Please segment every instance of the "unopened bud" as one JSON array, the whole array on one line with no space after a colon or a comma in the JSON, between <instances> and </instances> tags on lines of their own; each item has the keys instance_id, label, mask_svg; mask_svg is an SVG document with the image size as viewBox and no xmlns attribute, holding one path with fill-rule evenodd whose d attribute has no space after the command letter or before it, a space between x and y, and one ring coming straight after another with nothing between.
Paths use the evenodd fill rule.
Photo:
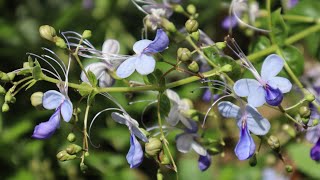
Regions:
<instances>
[{"instance_id":1,"label":"unopened bud","mask_svg":"<svg viewBox=\"0 0 320 180\"><path fill-rule=\"evenodd\" d=\"M54 37L56 36L56 32L54 28L48 25L42 25L42 27L41 25L39 29L40 35L41 37L50 41L54 41Z\"/></svg>"},{"instance_id":2,"label":"unopened bud","mask_svg":"<svg viewBox=\"0 0 320 180\"><path fill-rule=\"evenodd\" d=\"M86 151L84 155L86 156L84 157L88 157L90 155L88 151Z\"/></svg>"},{"instance_id":3,"label":"unopened bud","mask_svg":"<svg viewBox=\"0 0 320 180\"><path fill-rule=\"evenodd\" d=\"M36 92L32 94L30 98L30 99L32 106L37 107L43 106L42 105L43 92Z\"/></svg>"},{"instance_id":4,"label":"unopened bud","mask_svg":"<svg viewBox=\"0 0 320 180\"><path fill-rule=\"evenodd\" d=\"M66 161L75 159L77 156L75 155L71 155L66 152L68 151L63 150L59 152L56 156L59 161Z\"/></svg>"},{"instance_id":5,"label":"unopened bud","mask_svg":"<svg viewBox=\"0 0 320 180\"><path fill-rule=\"evenodd\" d=\"M165 151L161 151L159 155L159 159L161 164L164 165L170 165L170 161L171 162L169 157L163 152Z\"/></svg>"},{"instance_id":6,"label":"unopened bud","mask_svg":"<svg viewBox=\"0 0 320 180\"><path fill-rule=\"evenodd\" d=\"M309 120L309 118L302 118L301 116L301 120L306 126L308 124Z\"/></svg>"},{"instance_id":7,"label":"unopened bud","mask_svg":"<svg viewBox=\"0 0 320 180\"><path fill-rule=\"evenodd\" d=\"M249 162L249 164L251 167L255 167L257 165L257 161L256 154L255 154L250 158Z\"/></svg>"},{"instance_id":8,"label":"unopened bud","mask_svg":"<svg viewBox=\"0 0 320 180\"><path fill-rule=\"evenodd\" d=\"M57 46L63 49L65 49L67 47L65 42L62 38L58 37L57 36L54 40L54 41L56 45Z\"/></svg>"},{"instance_id":9,"label":"unopened bud","mask_svg":"<svg viewBox=\"0 0 320 180\"><path fill-rule=\"evenodd\" d=\"M175 25L167 19L163 18L161 20L161 25L166 31L171 32L176 32L177 31Z\"/></svg>"},{"instance_id":10,"label":"unopened bud","mask_svg":"<svg viewBox=\"0 0 320 180\"><path fill-rule=\"evenodd\" d=\"M177 56L178 60L185 62L191 59L191 53L189 49L185 48L179 48L177 51Z\"/></svg>"},{"instance_id":11,"label":"unopened bud","mask_svg":"<svg viewBox=\"0 0 320 180\"><path fill-rule=\"evenodd\" d=\"M315 96L312 94L308 92L308 93L305 97L305 99L309 102L313 102L315 100Z\"/></svg>"},{"instance_id":12,"label":"unopened bud","mask_svg":"<svg viewBox=\"0 0 320 180\"><path fill-rule=\"evenodd\" d=\"M296 137L296 132L294 128L287 124L284 124L282 127L283 130L293 138Z\"/></svg>"},{"instance_id":13,"label":"unopened bud","mask_svg":"<svg viewBox=\"0 0 320 180\"><path fill-rule=\"evenodd\" d=\"M72 155L76 154L82 150L82 147L78 145L74 144L69 145L66 149L66 152L71 155Z\"/></svg>"},{"instance_id":14,"label":"unopened bud","mask_svg":"<svg viewBox=\"0 0 320 180\"><path fill-rule=\"evenodd\" d=\"M268 141L267 141L269 145L271 148L272 149L276 151L279 151L280 147L280 142L278 138L276 136L272 135L268 138Z\"/></svg>"},{"instance_id":15,"label":"unopened bud","mask_svg":"<svg viewBox=\"0 0 320 180\"><path fill-rule=\"evenodd\" d=\"M312 126L315 126L319 124L319 119L314 119L312 122Z\"/></svg>"},{"instance_id":16,"label":"unopened bud","mask_svg":"<svg viewBox=\"0 0 320 180\"><path fill-rule=\"evenodd\" d=\"M147 143L145 143L145 150L146 154L152 157L157 156L162 149L162 142L157 138L149 138L149 142Z\"/></svg>"},{"instance_id":17,"label":"unopened bud","mask_svg":"<svg viewBox=\"0 0 320 180\"><path fill-rule=\"evenodd\" d=\"M89 30L85 30L82 35L83 38L86 39L90 38L92 36L92 32Z\"/></svg>"},{"instance_id":18,"label":"unopened bud","mask_svg":"<svg viewBox=\"0 0 320 180\"><path fill-rule=\"evenodd\" d=\"M192 19L190 19L186 21L185 25L186 29L188 32L188 33L192 34L191 33L198 31L199 24L196 20Z\"/></svg>"},{"instance_id":19,"label":"unopened bud","mask_svg":"<svg viewBox=\"0 0 320 180\"><path fill-rule=\"evenodd\" d=\"M193 4L189 4L187 7L187 12L192 15L196 13L196 8Z\"/></svg>"},{"instance_id":20,"label":"unopened bud","mask_svg":"<svg viewBox=\"0 0 320 180\"><path fill-rule=\"evenodd\" d=\"M2 112L8 112L9 110L10 109L8 104L6 103L5 102L2 106Z\"/></svg>"},{"instance_id":21,"label":"unopened bud","mask_svg":"<svg viewBox=\"0 0 320 180\"><path fill-rule=\"evenodd\" d=\"M180 13L183 13L184 12L184 8L180 5L178 4L173 6L173 11Z\"/></svg>"},{"instance_id":22,"label":"unopened bud","mask_svg":"<svg viewBox=\"0 0 320 180\"><path fill-rule=\"evenodd\" d=\"M67 140L72 143L73 142L77 141L76 140L76 137L74 133L69 133L67 137Z\"/></svg>"},{"instance_id":23,"label":"unopened bud","mask_svg":"<svg viewBox=\"0 0 320 180\"><path fill-rule=\"evenodd\" d=\"M199 70L199 66L197 62L195 61L193 61L188 65L188 69L192 71L193 72L198 72Z\"/></svg>"},{"instance_id":24,"label":"unopened bud","mask_svg":"<svg viewBox=\"0 0 320 180\"><path fill-rule=\"evenodd\" d=\"M158 169L157 174L157 180L163 180L163 175L160 170L161 169Z\"/></svg>"},{"instance_id":25,"label":"unopened bud","mask_svg":"<svg viewBox=\"0 0 320 180\"><path fill-rule=\"evenodd\" d=\"M82 162L81 164L80 162L80 170L84 173L88 170L88 166L86 165Z\"/></svg>"},{"instance_id":26,"label":"unopened bud","mask_svg":"<svg viewBox=\"0 0 320 180\"><path fill-rule=\"evenodd\" d=\"M232 70L232 66L229 64L227 64L223 66L220 68L220 71L225 72L231 72Z\"/></svg>"},{"instance_id":27,"label":"unopened bud","mask_svg":"<svg viewBox=\"0 0 320 180\"><path fill-rule=\"evenodd\" d=\"M199 41L200 39L200 31L198 30L194 32L193 32L190 34L192 38L196 41Z\"/></svg>"},{"instance_id":28,"label":"unopened bud","mask_svg":"<svg viewBox=\"0 0 320 180\"><path fill-rule=\"evenodd\" d=\"M0 94L5 94L6 92L6 91L0 84Z\"/></svg>"},{"instance_id":29,"label":"unopened bud","mask_svg":"<svg viewBox=\"0 0 320 180\"><path fill-rule=\"evenodd\" d=\"M10 92L7 92L5 96L5 102L10 103L15 103L16 99L15 96L14 98Z\"/></svg>"},{"instance_id":30,"label":"unopened bud","mask_svg":"<svg viewBox=\"0 0 320 180\"><path fill-rule=\"evenodd\" d=\"M217 48L222 50L223 49L226 47L226 43L224 42L219 42L215 43L215 44Z\"/></svg>"},{"instance_id":31,"label":"unopened bud","mask_svg":"<svg viewBox=\"0 0 320 180\"><path fill-rule=\"evenodd\" d=\"M293 170L292 166L288 165L287 164L285 168L288 173L291 173Z\"/></svg>"},{"instance_id":32,"label":"unopened bud","mask_svg":"<svg viewBox=\"0 0 320 180\"><path fill-rule=\"evenodd\" d=\"M310 109L306 106L301 106L299 109L299 113L302 118L309 118L311 114L311 113Z\"/></svg>"}]
</instances>

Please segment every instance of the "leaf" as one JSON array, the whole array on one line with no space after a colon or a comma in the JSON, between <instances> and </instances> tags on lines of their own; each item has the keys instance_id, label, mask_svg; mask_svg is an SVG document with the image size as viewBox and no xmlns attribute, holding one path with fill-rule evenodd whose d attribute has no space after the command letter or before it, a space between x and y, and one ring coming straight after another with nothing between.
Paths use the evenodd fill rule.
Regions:
<instances>
[{"instance_id":1,"label":"leaf","mask_svg":"<svg viewBox=\"0 0 320 180\"><path fill-rule=\"evenodd\" d=\"M268 38L265 36L259 36L259 37L253 40L253 43L252 41L249 47L249 50L250 54L257 52L258 52L267 48L271 46L271 42L270 42L269 38Z\"/></svg>"},{"instance_id":2,"label":"leaf","mask_svg":"<svg viewBox=\"0 0 320 180\"><path fill-rule=\"evenodd\" d=\"M87 77L90 83L93 87L96 87L98 83L98 81L95 75L92 71L88 70L87 73L88 77Z\"/></svg>"},{"instance_id":3,"label":"leaf","mask_svg":"<svg viewBox=\"0 0 320 180\"><path fill-rule=\"evenodd\" d=\"M160 98L160 110L161 116L165 116L166 117L169 113L171 108L170 101L170 99L166 96L168 95L162 94Z\"/></svg>"},{"instance_id":4,"label":"leaf","mask_svg":"<svg viewBox=\"0 0 320 180\"><path fill-rule=\"evenodd\" d=\"M295 75L299 77L303 74L304 68L304 57L302 54L296 47L292 46L287 46L283 48L283 54L286 61L295 74Z\"/></svg>"},{"instance_id":5,"label":"leaf","mask_svg":"<svg viewBox=\"0 0 320 180\"><path fill-rule=\"evenodd\" d=\"M42 72L41 67L38 61L36 59L35 64L35 65L32 70L32 73L34 80L40 80L41 76L42 76Z\"/></svg>"},{"instance_id":6,"label":"leaf","mask_svg":"<svg viewBox=\"0 0 320 180\"><path fill-rule=\"evenodd\" d=\"M285 40L288 36L288 28L285 23L282 17L281 13L281 9L279 9L274 12L273 12L271 16L272 20L272 27L271 31L272 35L275 39L276 43L279 45L283 45L285 41Z\"/></svg>"},{"instance_id":7,"label":"leaf","mask_svg":"<svg viewBox=\"0 0 320 180\"><path fill-rule=\"evenodd\" d=\"M306 16L307 17L320 18L320 10L319 12L320 6L320 1L310 0L302 0L304 1L299 1L299 3L293 8L288 11L287 10L287 14L296 15Z\"/></svg>"}]
</instances>

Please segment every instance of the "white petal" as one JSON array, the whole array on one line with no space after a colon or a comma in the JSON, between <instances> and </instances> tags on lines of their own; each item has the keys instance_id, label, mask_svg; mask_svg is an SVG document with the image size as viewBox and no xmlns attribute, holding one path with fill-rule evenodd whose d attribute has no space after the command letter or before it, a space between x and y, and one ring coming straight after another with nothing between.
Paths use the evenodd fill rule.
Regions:
<instances>
[{"instance_id":1,"label":"white petal","mask_svg":"<svg viewBox=\"0 0 320 180\"><path fill-rule=\"evenodd\" d=\"M92 63L85 67L85 71L91 70L90 71L95 74L96 78L99 78L102 74L103 73L107 70L107 65L105 63L99 62L94 62L96 63ZM84 82L89 82L84 72L82 72L80 76L81 80Z\"/></svg>"},{"instance_id":2,"label":"white petal","mask_svg":"<svg viewBox=\"0 0 320 180\"><path fill-rule=\"evenodd\" d=\"M152 73L154 71L156 62L155 63L155 59L151 56L147 56L149 55L142 54L135 62L135 67L138 73L142 75L146 75Z\"/></svg>"},{"instance_id":3,"label":"white petal","mask_svg":"<svg viewBox=\"0 0 320 180\"><path fill-rule=\"evenodd\" d=\"M112 85L114 81L114 79L106 72L104 72L99 78L99 87L108 87L112 86Z\"/></svg>"},{"instance_id":4,"label":"white petal","mask_svg":"<svg viewBox=\"0 0 320 180\"><path fill-rule=\"evenodd\" d=\"M170 89L167 89L166 92L167 97L172 101L177 104L180 104L180 98L178 94L174 91Z\"/></svg>"},{"instance_id":5,"label":"white petal","mask_svg":"<svg viewBox=\"0 0 320 180\"><path fill-rule=\"evenodd\" d=\"M181 153L186 153L190 151L191 149L191 144L192 144L194 140L193 141L194 136L191 134L180 134L182 135L178 135L176 139L176 144L178 151L183 152Z\"/></svg>"},{"instance_id":6,"label":"white petal","mask_svg":"<svg viewBox=\"0 0 320 180\"><path fill-rule=\"evenodd\" d=\"M240 108L234 104L230 102L226 101L223 101L218 104L218 109L222 116L226 118L234 118L238 117L240 112Z\"/></svg>"},{"instance_id":7,"label":"white petal","mask_svg":"<svg viewBox=\"0 0 320 180\"><path fill-rule=\"evenodd\" d=\"M45 109L49 109L49 110L58 108L64 101L65 100L65 96L59 92L54 90L50 90L46 92L45 92L43 96L43 101L42 99L43 106Z\"/></svg>"},{"instance_id":8,"label":"white petal","mask_svg":"<svg viewBox=\"0 0 320 180\"><path fill-rule=\"evenodd\" d=\"M271 54L264 60L261 71L261 75L262 79L266 81L270 79L271 77L275 77L282 69L284 65L284 62L282 58L275 54Z\"/></svg>"},{"instance_id":9,"label":"white petal","mask_svg":"<svg viewBox=\"0 0 320 180\"><path fill-rule=\"evenodd\" d=\"M236 94L237 95L241 97L245 97L254 92L255 92L258 87L261 86L259 82L257 80L251 79L241 79L237 81L236 81L233 87L234 90Z\"/></svg>"},{"instance_id":10,"label":"white petal","mask_svg":"<svg viewBox=\"0 0 320 180\"><path fill-rule=\"evenodd\" d=\"M172 126L176 126L178 124L179 120L179 113L177 113L178 111L178 107L176 106L175 106L171 107L171 108L167 118L166 119L167 122Z\"/></svg>"},{"instance_id":11,"label":"white petal","mask_svg":"<svg viewBox=\"0 0 320 180\"><path fill-rule=\"evenodd\" d=\"M118 54L120 49L120 45L118 41L113 39L107 39L103 44L102 48L102 52L108 54Z\"/></svg>"},{"instance_id":12,"label":"white petal","mask_svg":"<svg viewBox=\"0 0 320 180\"><path fill-rule=\"evenodd\" d=\"M192 149L198 154L202 156L206 156L207 154L207 153L206 149L202 147L202 146L197 143L193 141L191 144Z\"/></svg>"},{"instance_id":13,"label":"white petal","mask_svg":"<svg viewBox=\"0 0 320 180\"><path fill-rule=\"evenodd\" d=\"M267 81L267 85L268 84L274 88L279 88L282 93L286 93L290 91L292 87L292 86L291 82L287 79L282 77L272 77Z\"/></svg>"},{"instance_id":14,"label":"white petal","mask_svg":"<svg viewBox=\"0 0 320 180\"><path fill-rule=\"evenodd\" d=\"M133 46L133 51L137 54L143 53L141 52L151 43L153 42L150 40L148 40L144 39L146 40L141 40L136 42Z\"/></svg>"},{"instance_id":15,"label":"white petal","mask_svg":"<svg viewBox=\"0 0 320 180\"><path fill-rule=\"evenodd\" d=\"M61 113L64 120L64 121L69 122L72 117L73 110L73 106L70 100L68 99L67 99L62 103L61 108Z\"/></svg>"},{"instance_id":16,"label":"white petal","mask_svg":"<svg viewBox=\"0 0 320 180\"><path fill-rule=\"evenodd\" d=\"M249 104L254 107L258 107L263 105L266 102L265 97L265 91L262 86L258 86L260 87L256 87L256 89L251 88L252 90L253 91L249 94L248 99L248 104Z\"/></svg>"},{"instance_id":17,"label":"white petal","mask_svg":"<svg viewBox=\"0 0 320 180\"><path fill-rule=\"evenodd\" d=\"M189 120L185 117L179 112L177 112L175 113L180 115L178 116L180 121L189 129L192 129L192 126Z\"/></svg>"},{"instance_id":18,"label":"white petal","mask_svg":"<svg viewBox=\"0 0 320 180\"><path fill-rule=\"evenodd\" d=\"M248 105L246 106L247 118L247 126L250 132L251 131L253 134L258 135L264 135L268 133L270 129L270 124L268 120L262 117L260 113L254 108Z\"/></svg>"},{"instance_id":19,"label":"white petal","mask_svg":"<svg viewBox=\"0 0 320 180\"><path fill-rule=\"evenodd\" d=\"M121 78L126 78L130 76L135 70L135 63L137 59L137 57L132 57L128 59L123 62L118 68L116 72L117 76Z\"/></svg>"}]
</instances>

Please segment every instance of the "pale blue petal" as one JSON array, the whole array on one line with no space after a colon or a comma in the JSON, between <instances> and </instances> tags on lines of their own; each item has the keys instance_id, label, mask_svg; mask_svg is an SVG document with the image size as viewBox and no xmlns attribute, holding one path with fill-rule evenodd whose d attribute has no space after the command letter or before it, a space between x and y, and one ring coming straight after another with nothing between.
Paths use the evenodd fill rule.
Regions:
<instances>
[{"instance_id":1,"label":"pale blue petal","mask_svg":"<svg viewBox=\"0 0 320 180\"><path fill-rule=\"evenodd\" d=\"M120 49L120 45L118 41L113 39L108 39L104 41L102 48L102 52L105 53L104 56L110 54L118 54Z\"/></svg>"},{"instance_id":2,"label":"pale blue petal","mask_svg":"<svg viewBox=\"0 0 320 180\"><path fill-rule=\"evenodd\" d=\"M261 86L257 87L255 88L257 89L251 88L251 92L248 97L248 104L249 104L254 107L259 107L263 105L266 101L265 96L265 91L263 87Z\"/></svg>"},{"instance_id":3,"label":"pale blue petal","mask_svg":"<svg viewBox=\"0 0 320 180\"><path fill-rule=\"evenodd\" d=\"M240 108L234 104L230 102L226 101L223 101L218 104L218 109L222 116L226 118L235 118L239 116L240 112Z\"/></svg>"},{"instance_id":4,"label":"pale blue petal","mask_svg":"<svg viewBox=\"0 0 320 180\"><path fill-rule=\"evenodd\" d=\"M282 58L275 54L271 54L264 60L261 71L261 76L263 80L267 81L271 78L276 76L282 69L284 65L284 62Z\"/></svg>"},{"instance_id":5,"label":"pale blue petal","mask_svg":"<svg viewBox=\"0 0 320 180\"><path fill-rule=\"evenodd\" d=\"M135 67L138 73L142 75L146 75L152 73L154 71L156 62L155 63L155 59L151 56L147 56L149 55L142 54L139 58L136 59L135 63Z\"/></svg>"},{"instance_id":6,"label":"pale blue petal","mask_svg":"<svg viewBox=\"0 0 320 180\"><path fill-rule=\"evenodd\" d=\"M291 82L287 79L282 77L272 77L267 81L267 85L268 84L274 88L279 88L282 93L286 93L290 91L292 87L292 86Z\"/></svg>"},{"instance_id":7,"label":"pale blue petal","mask_svg":"<svg viewBox=\"0 0 320 180\"><path fill-rule=\"evenodd\" d=\"M34 128L34 131L32 137L38 139L46 139L52 136L56 129L59 127L60 123L60 109L58 108L50 118L48 121L44 122L41 123Z\"/></svg>"},{"instance_id":8,"label":"pale blue petal","mask_svg":"<svg viewBox=\"0 0 320 180\"><path fill-rule=\"evenodd\" d=\"M142 133L142 132L139 128L135 126L131 126L131 128L130 128L133 134L141 140L145 142L148 142L148 138L146 137L144 133Z\"/></svg>"},{"instance_id":9,"label":"pale blue petal","mask_svg":"<svg viewBox=\"0 0 320 180\"><path fill-rule=\"evenodd\" d=\"M104 72L99 78L99 87L109 87L113 85L114 81L114 79L106 72Z\"/></svg>"},{"instance_id":10,"label":"pale blue petal","mask_svg":"<svg viewBox=\"0 0 320 180\"><path fill-rule=\"evenodd\" d=\"M176 126L178 124L179 120L179 113L177 113L179 110L177 106L172 106L170 110L167 118L166 119L167 122L172 126Z\"/></svg>"},{"instance_id":11,"label":"pale blue petal","mask_svg":"<svg viewBox=\"0 0 320 180\"><path fill-rule=\"evenodd\" d=\"M128 125L127 119L121 114L116 112L112 112L111 115L112 119L118 123Z\"/></svg>"},{"instance_id":12,"label":"pale blue petal","mask_svg":"<svg viewBox=\"0 0 320 180\"><path fill-rule=\"evenodd\" d=\"M65 100L65 96L59 92L54 90L50 90L46 92L45 92L43 96L42 102L45 109L49 109L49 110L58 108L64 101Z\"/></svg>"},{"instance_id":13,"label":"pale blue petal","mask_svg":"<svg viewBox=\"0 0 320 180\"><path fill-rule=\"evenodd\" d=\"M168 46L169 44L169 39L167 35L162 29L158 29L156 35L155 39L143 50L143 53L152 54L164 51Z\"/></svg>"},{"instance_id":14,"label":"pale blue petal","mask_svg":"<svg viewBox=\"0 0 320 180\"><path fill-rule=\"evenodd\" d=\"M105 73L105 70L106 72L108 67L105 63L99 62L94 62L96 63L92 63L85 67L85 71L87 71L88 73L89 70L95 75L97 79L100 77L101 77L101 75ZM82 71L81 75L80 76L81 80L84 82L89 82L89 80L87 78L86 74Z\"/></svg>"},{"instance_id":15,"label":"pale blue petal","mask_svg":"<svg viewBox=\"0 0 320 180\"><path fill-rule=\"evenodd\" d=\"M145 39L143 40L137 41L133 46L133 51L137 54L141 54L146 47L150 45L149 44L153 43L151 42L153 41Z\"/></svg>"},{"instance_id":16,"label":"pale blue petal","mask_svg":"<svg viewBox=\"0 0 320 180\"><path fill-rule=\"evenodd\" d=\"M268 133L270 129L270 123L267 119L263 118L259 112L254 108L248 105L246 106L247 118L247 126L250 132L251 131L253 134L258 135L264 135Z\"/></svg>"},{"instance_id":17,"label":"pale blue petal","mask_svg":"<svg viewBox=\"0 0 320 180\"><path fill-rule=\"evenodd\" d=\"M174 102L172 103L179 104L180 104L180 100L181 102L179 95L174 91L170 89L167 89L166 92L167 97L172 101Z\"/></svg>"},{"instance_id":18,"label":"pale blue petal","mask_svg":"<svg viewBox=\"0 0 320 180\"><path fill-rule=\"evenodd\" d=\"M241 128L240 133L240 138L238 143L235 148L235 153L239 160L245 160L249 158L254 154L255 150L255 144L246 126L243 128Z\"/></svg>"},{"instance_id":19,"label":"pale blue petal","mask_svg":"<svg viewBox=\"0 0 320 180\"><path fill-rule=\"evenodd\" d=\"M64 121L69 122L72 117L73 110L73 106L70 100L68 99L67 99L62 103L61 108L61 113L64 120Z\"/></svg>"},{"instance_id":20,"label":"pale blue petal","mask_svg":"<svg viewBox=\"0 0 320 180\"><path fill-rule=\"evenodd\" d=\"M186 153L190 151L192 146L191 146L194 140L192 139L194 139L194 135L192 134L182 133L184 134L181 134L177 136L176 137L176 146L178 150L179 151L183 153Z\"/></svg>"},{"instance_id":21,"label":"pale blue petal","mask_svg":"<svg viewBox=\"0 0 320 180\"><path fill-rule=\"evenodd\" d=\"M207 154L207 153L206 149L196 142L194 140L191 144L192 149L198 154L202 156L208 155Z\"/></svg>"},{"instance_id":22,"label":"pale blue petal","mask_svg":"<svg viewBox=\"0 0 320 180\"><path fill-rule=\"evenodd\" d=\"M133 134L131 134L130 139L130 148L128 153L126 157L127 161L130 165L130 168L135 168L139 166L142 163L143 159L143 152L142 148L140 144Z\"/></svg>"},{"instance_id":23,"label":"pale blue petal","mask_svg":"<svg viewBox=\"0 0 320 180\"><path fill-rule=\"evenodd\" d=\"M122 78L126 78L130 76L135 70L135 63L137 59L137 57L131 57L126 60L121 64L120 65L117 70L116 73L118 77Z\"/></svg>"},{"instance_id":24,"label":"pale blue petal","mask_svg":"<svg viewBox=\"0 0 320 180\"><path fill-rule=\"evenodd\" d=\"M254 93L257 89L257 88L261 86L261 85L257 80L251 79L241 79L237 81L236 81L233 87L234 90L237 96L244 97L248 96L249 94Z\"/></svg>"}]
</instances>

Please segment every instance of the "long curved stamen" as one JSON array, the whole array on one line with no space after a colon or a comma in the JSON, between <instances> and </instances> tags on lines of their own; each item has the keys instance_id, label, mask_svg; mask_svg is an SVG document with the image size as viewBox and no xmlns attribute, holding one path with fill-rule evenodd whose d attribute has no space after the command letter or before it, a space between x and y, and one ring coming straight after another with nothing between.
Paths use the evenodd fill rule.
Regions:
<instances>
[{"instance_id":1,"label":"long curved stamen","mask_svg":"<svg viewBox=\"0 0 320 180\"><path fill-rule=\"evenodd\" d=\"M58 55L53 52L53 51L49 49L44 47L45 48L41 48L44 50L50 53L56 57L60 62L60 63L57 62L60 66L63 71L64 69L64 73L66 71L66 67L64 63L59 57ZM51 58L51 59L56 61L56 59L55 59L50 56L47 56ZM64 67L61 67L61 63L62 65Z\"/></svg>"},{"instance_id":2,"label":"long curved stamen","mask_svg":"<svg viewBox=\"0 0 320 180\"><path fill-rule=\"evenodd\" d=\"M133 4L137 7L138 10L144 13L144 14L148 15L148 13L142 7L137 4L137 2L139 2L138 0L131 0ZM142 2L144 2L142 1ZM137 1L137 2L136 2ZM140 2L141 2L141 1Z\"/></svg>"},{"instance_id":3,"label":"long curved stamen","mask_svg":"<svg viewBox=\"0 0 320 180\"><path fill-rule=\"evenodd\" d=\"M61 81L62 81L61 77L57 76L56 74L49 70L44 68L41 68L41 70L46 72L52 75L56 78L60 80Z\"/></svg>"}]
</instances>

